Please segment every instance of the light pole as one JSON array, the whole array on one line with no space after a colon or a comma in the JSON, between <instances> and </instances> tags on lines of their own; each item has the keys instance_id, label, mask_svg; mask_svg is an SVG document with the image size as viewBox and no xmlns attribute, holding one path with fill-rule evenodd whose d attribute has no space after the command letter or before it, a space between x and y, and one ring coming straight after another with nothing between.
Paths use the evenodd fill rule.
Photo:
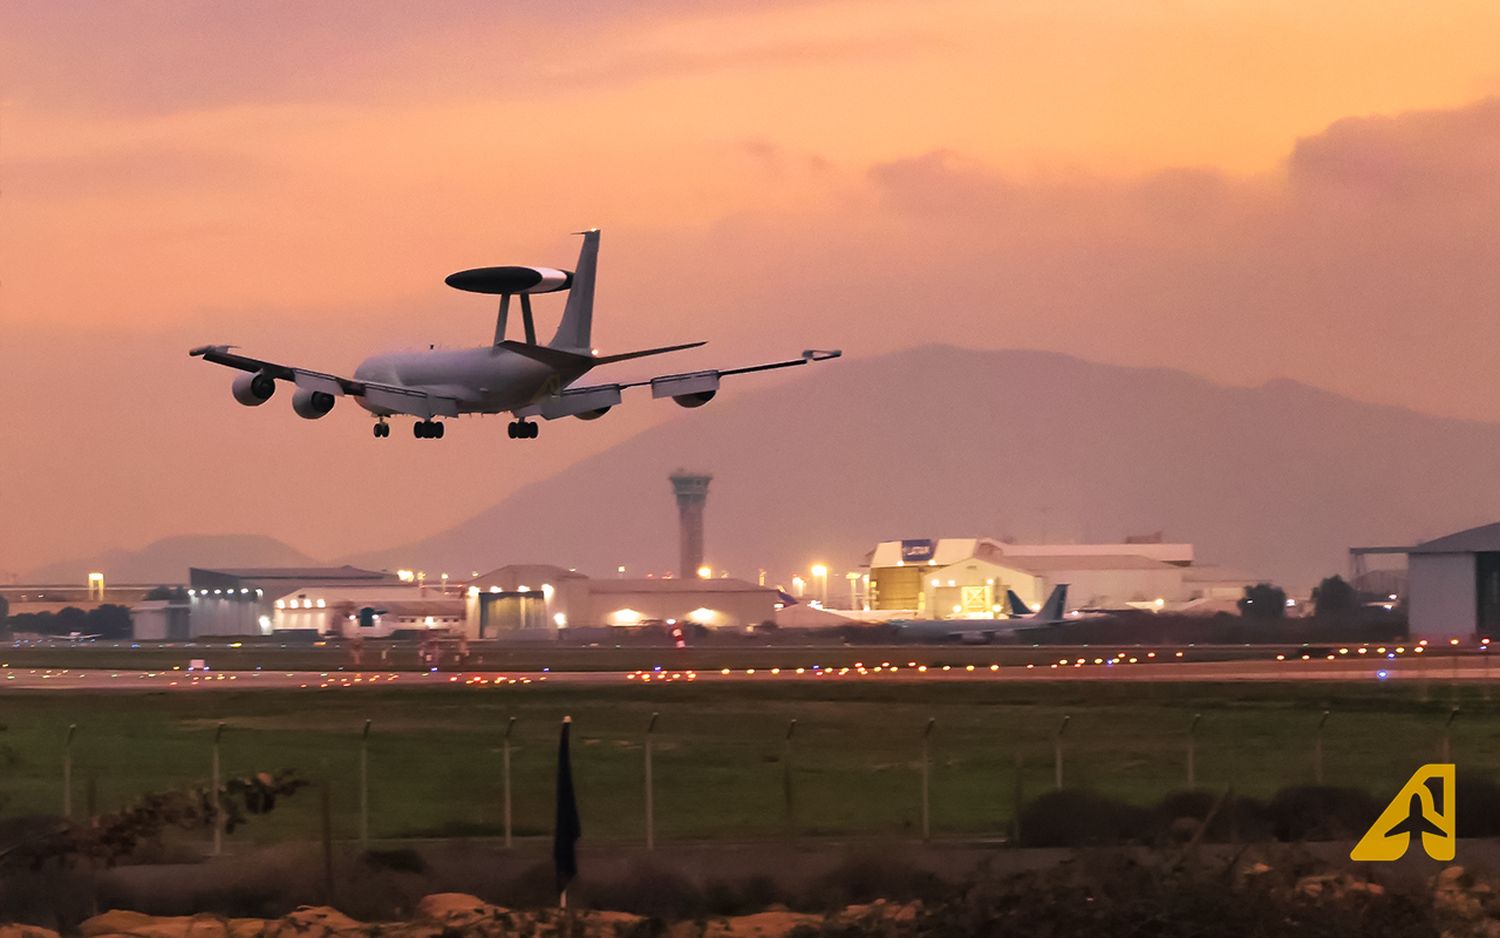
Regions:
<instances>
[{"instance_id":1,"label":"light pole","mask_svg":"<svg viewBox=\"0 0 1500 938\"><path fill-rule=\"evenodd\" d=\"M811 572L816 586L819 600L822 605L826 607L828 603L828 578L829 570L826 564L820 563L812 565Z\"/></svg>"}]
</instances>

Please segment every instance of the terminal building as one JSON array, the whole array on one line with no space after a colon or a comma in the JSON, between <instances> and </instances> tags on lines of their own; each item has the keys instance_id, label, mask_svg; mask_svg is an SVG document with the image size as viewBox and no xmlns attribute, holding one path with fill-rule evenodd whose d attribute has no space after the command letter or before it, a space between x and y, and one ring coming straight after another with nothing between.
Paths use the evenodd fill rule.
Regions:
<instances>
[{"instance_id":1,"label":"terminal building","mask_svg":"<svg viewBox=\"0 0 1500 938\"><path fill-rule=\"evenodd\" d=\"M1072 545L1013 544L987 538L894 539L878 544L867 557L869 606L873 612L906 614L919 618L992 618L1012 614L1006 603L1007 591L1013 591L1030 607L1036 609L1057 584L1069 584L1068 610L1176 607L1220 587L1201 567L1197 577L1190 576L1195 560L1192 544L1163 543L1158 539L1110 544Z\"/></svg>"}]
</instances>

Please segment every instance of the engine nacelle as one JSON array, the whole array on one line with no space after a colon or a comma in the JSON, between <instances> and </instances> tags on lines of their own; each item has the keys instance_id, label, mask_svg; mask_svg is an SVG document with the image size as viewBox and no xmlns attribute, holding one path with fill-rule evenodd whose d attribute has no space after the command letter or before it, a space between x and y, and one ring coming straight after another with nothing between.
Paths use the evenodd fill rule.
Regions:
<instances>
[{"instance_id":1,"label":"engine nacelle","mask_svg":"<svg viewBox=\"0 0 1500 938\"><path fill-rule=\"evenodd\" d=\"M294 411L297 415L306 419L318 419L330 412L334 405L335 401L334 395L321 391L312 390L303 388L296 391L293 396L292 402Z\"/></svg>"},{"instance_id":2,"label":"engine nacelle","mask_svg":"<svg viewBox=\"0 0 1500 938\"><path fill-rule=\"evenodd\" d=\"M235 378L232 384L232 392L235 399L244 406L260 406L272 397L276 388L275 380L269 376L262 373L246 373Z\"/></svg>"},{"instance_id":3,"label":"engine nacelle","mask_svg":"<svg viewBox=\"0 0 1500 938\"><path fill-rule=\"evenodd\" d=\"M717 390L708 390L694 393L675 395L672 399L679 405L686 408L694 408L702 406L712 400L716 394Z\"/></svg>"},{"instance_id":4,"label":"engine nacelle","mask_svg":"<svg viewBox=\"0 0 1500 938\"><path fill-rule=\"evenodd\" d=\"M611 409L610 405L589 411L575 414L578 419L585 420L594 420L599 418L606 414Z\"/></svg>"}]
</instances>

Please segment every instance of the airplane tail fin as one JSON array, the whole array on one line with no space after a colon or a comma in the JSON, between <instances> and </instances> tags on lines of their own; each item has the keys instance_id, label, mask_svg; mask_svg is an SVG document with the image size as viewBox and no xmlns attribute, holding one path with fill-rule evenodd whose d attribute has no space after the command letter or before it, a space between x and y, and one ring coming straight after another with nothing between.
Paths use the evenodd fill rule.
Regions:
<instances>
[{"instance_id":1,"label":"airplane tail fin","mask_svg":"<svg viewBox=\"0 0 1500 938\"><path fill-rule=\"evenodd\" d=\"M1048 621L1059 620L1064 618L1068 584L1057 584L1037 613L1037 618L1042 621Z\"/></svg>"},{"instance_id":2,"label":"airplane tail fin","mask_svg":"<svg viewBox=\"0 0 1500 938\"><path fill-rule=\"evenodd\" d=\"M600 234L596 228L582 233L584 238L561 321L556 333L548 344L552 348L589 355L591 348L591 333L597 260Z\"/></svg>"},{"instance_id":3,"label":"airplane tail fin","mask_svg":"<svg viewBox=\"0 0 1500 938\"><path fill-rule=\"evenodd\" d=\"M1032 614L1033 610L1012 590L1007 590L1007 600L1009 607L1009 612L1011 616L1020 616Z\"/></svg>"}]
</instances>

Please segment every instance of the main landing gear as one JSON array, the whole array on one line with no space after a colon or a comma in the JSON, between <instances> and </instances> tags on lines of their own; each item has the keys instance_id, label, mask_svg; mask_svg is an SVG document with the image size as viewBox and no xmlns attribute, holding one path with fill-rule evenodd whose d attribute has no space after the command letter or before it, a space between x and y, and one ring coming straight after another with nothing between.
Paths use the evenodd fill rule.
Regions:
<instances>
[{"instance_id":1,"label":"main landing gear","mask_svg":"<svg viewBox=\"0 0 1500 938\"><path fill-rule=\"evenodd\" d=\"M536 439L539 434L539 424L524 420L515 420L508 425L508 436L512 439Z\"/></svg>"},{"instance_id":2,"label":"main landing gear","mask_svg":"<svg viewBox=\"0 0 1500 938\"><path fill-rule=\"evenodd\" d=\"M444 437L445 424L435 421L425 420L416 422L413 426L413 436L420 439L440 439Z\"/></svg>"}]
</instances>

